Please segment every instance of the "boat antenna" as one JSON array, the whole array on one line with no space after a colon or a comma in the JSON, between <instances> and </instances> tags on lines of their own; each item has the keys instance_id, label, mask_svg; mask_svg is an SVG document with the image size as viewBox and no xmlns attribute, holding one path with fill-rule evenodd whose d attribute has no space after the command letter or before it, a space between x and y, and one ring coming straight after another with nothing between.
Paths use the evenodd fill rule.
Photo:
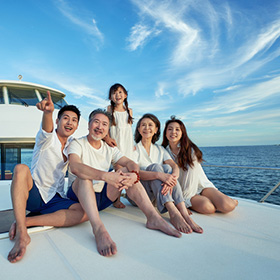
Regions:
<instances>
[{"instance_id":1,"label":"boat antenna","mask_svg":"<svg viewBox=\"0 0 280 280\"><path fill-rule=\"evenodd\" d=\"M22 75L18 75L18 78L21 82L22 78Z\"/></svg>"}]
</instances>

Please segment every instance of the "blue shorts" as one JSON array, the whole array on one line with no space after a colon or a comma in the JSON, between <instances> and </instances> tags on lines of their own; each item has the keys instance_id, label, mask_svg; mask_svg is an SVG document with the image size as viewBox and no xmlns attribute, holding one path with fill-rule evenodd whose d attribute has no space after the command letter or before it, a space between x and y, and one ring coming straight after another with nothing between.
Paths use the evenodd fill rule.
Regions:
<instances>
[{"instance_id":1,"label":"blue shorts","mask_svg":"<svg viewBox=\"0 0 280 280\"><path fill-rule=\"evenodd\" d=\"M96 199L98 210L100 211L107 208L108 207L114 202L110 200L107 196L107 183L105 183L103 188L101 192L95 192ZM78 198L74 192L71 185L68 190L67 193L67 197L74 201L79 202Z\"/></svg>"},{"instance_id":2,"label":"blue shorts","mask_svg":"<svg viewBox=\"0 0 280 280\"><path fill-rule=\"evenodd\" d=\"M62 198L58 193L47 203L44 202L36 185L34 181L33 182L33 186L31 190L29 192L29 197L28 197L26 209L31 212L29 215L35 215L52 213L63 209L68 209L69 207L78 202L69 199L67 198Z\"/></svg>"}]
</instances>

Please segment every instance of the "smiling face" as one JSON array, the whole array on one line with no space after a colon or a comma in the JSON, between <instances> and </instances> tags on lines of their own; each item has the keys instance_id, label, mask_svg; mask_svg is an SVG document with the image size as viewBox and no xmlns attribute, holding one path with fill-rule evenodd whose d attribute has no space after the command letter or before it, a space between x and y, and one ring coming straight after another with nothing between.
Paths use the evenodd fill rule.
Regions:
<instances>
[{"instance_id":1,"label":"smiling face","mask_svg":"<svg viewBox=\"0 0 280 280\"><path fill-rule=\"evenodd\" d=\"M94 115L94 117L90 120L88 128L89 130L89 134L88 136L89 140L99 141L105 137L108 133L110 125L110 123L109 118L105 115L101 113Z\"/></svg>"},{"instance_id":2,"label":"smiling face","mask_svg":"<svg viewBox=\"0 0 280 280\"><path fill-rule=\"evenodd\" d=\"M76 130L78 127L78 121L79 123L78 117L76 113L72 111L65 111L60 117L60 118L56 120L57 128L57 134L62 137L68 137L72 135Z\"/></svg>"},{"instance_id":3,"label":"smiling face","mask_svg":"<svg viewBox=\"0 0 280 280\"><path fill-rule=\"evenodd\" d=\"M111 94L110 99L111 100L114 102L116 106L119 105L123 104L124 101L127 97L127 95L121 87L117 87L119 88Z\"/></svg>"},{"instance_id":4,"label":"smiling face","mask_svg":"<svg viewBox=\"0 0 280 280\"><path fill-rule=\"evenodd\" d=\"M176 144L179 143L180 140L182 136L182 131L179 124L176 122L171 122L167 127L166 132L166 136L169 142Z\"/></svg>"},{"instance_id":5,"label":"smiling face","mask_svg":"<svg viewBox=\"0 0 280 280\"><path fill-rule=\"evenodd\" d=\"M149 118L146 118L142 119L138 128L138 131L139 133L142 137L142 139L149 139L151 140L156 133L157 133L158 129L155 123Z\"/></svg>"}]
</instances>

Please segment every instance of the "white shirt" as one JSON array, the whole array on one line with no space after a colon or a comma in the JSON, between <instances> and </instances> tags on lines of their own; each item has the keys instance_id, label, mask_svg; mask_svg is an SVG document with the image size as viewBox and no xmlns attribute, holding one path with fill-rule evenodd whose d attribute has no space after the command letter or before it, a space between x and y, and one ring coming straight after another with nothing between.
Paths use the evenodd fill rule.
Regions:
<instances>
[{"instance_id":1,"label":"white shirt","mask_svg":"<svg viewBox=\"0 0 280 280\"><path fill-rule=\"evenodd\" d=\"M65 175L67 170L68 162L67 160L65 163L61 151L62 145L57 135L56 130L50 133L45 132L41 127L36 136L36 141L34 149L33 154L31 166L31 171L32 177L39 191L42 198L45 203L49 202L55 195L57 193L66 198L64 191ZM64 148L63 153L68 158L67 152L67 148L73 138L68 138L67 142Z\"/></svg>"},{"instance_id":2,"label":"white shirt","mask_svg":"<svg viewBox=\"0 0 280 280\"><path fill-rule=\"evenodd\" d=\"M76 154L81 158L82 163L99 170L104 171L109 171L111 164L115 164L117 161L123 157L123 155L117 147L111 147L104 142L105 141L100 141L101 145L102 146L98 149L93 148L88 141L87 136L78 139L74 139L69 147L68 154ZM95 192L101 192L104 185L104 181L93 180L93 185ZM76 177L69 169L69 185L70 187Z\"/></svg>"},{"instance_id":3,"label":"white shirt","mask_svg":"<svg viewBox=\"0 0 280 280\"><path fill-rule=\"evenodd\" d=\"M136 149L135 153L136 155L135 159L138 164L139 165L141 170L145 170L148 166L154 163L163 164L166 160L171 159L170 155L169 154L163 147L156 144L151 144L150 149L150 154L149 156L141 141L136 145Z\"/></svg>"}]
</instances>

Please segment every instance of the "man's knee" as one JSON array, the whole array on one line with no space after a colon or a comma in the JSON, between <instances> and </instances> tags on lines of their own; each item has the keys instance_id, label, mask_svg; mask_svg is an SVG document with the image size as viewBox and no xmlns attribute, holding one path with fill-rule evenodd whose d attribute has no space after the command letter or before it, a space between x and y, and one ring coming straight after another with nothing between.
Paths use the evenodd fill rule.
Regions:
<instances>
[{"instance_id":1,"label":"man's knee","mask_svg":"<svg viewBox=\"0 0 280 280\"><path fill-rule=\"evenodd\" d=\"M79 188L93 188L93 184L91 180L83 179L81 179L77 177L72 184L72 189L76 195L77 195Z\"/></svg>"},{"instance_id":2,"label":"man's knee","mask_svg":"<svg viewBox=\"0 0 280 280\"><path fill-rule=\"evenodd\" d=\"M17 176L21 175L22 176L24 174L29 174L31 173L29 167L27 165L23 164L17 164L14 168L13 172L13 176Z\"/></svg>"}]
</instances>

